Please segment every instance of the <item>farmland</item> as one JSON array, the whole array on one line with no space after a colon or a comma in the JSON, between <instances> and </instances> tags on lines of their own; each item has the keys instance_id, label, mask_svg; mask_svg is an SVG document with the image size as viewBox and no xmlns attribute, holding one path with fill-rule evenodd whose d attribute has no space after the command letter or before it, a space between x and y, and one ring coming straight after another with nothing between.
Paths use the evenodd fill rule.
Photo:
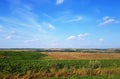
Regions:
<instances>
[{"instance_id":1,"label":"farmland","mask_svg":"<svg viewBox=\"0 0 120 79\"><path fill-rule=\"evenodd\" d=\"M120 55L117 51L117 53L93 53L75 52L45 52L31 51L10 51L11 50L3 51L4 50L0 51L0 79L118 79L120 78L119 73L120 75Z\"/></svg>"},{"instance_id":2,"label":"farmland","mask_svg":"<svg viewBox=\"0 0 120 79\"><path fill-rule=\"evenodd\" d=\"M43 52L43 54L47 54L50 58L54 59L63 60L83 60L81 59L86 60L95 60L108 59L120 59L120 54L118 53L101 53L103 54L99 53L87 53L73 52Z\"/></svg>"}]
</instances>

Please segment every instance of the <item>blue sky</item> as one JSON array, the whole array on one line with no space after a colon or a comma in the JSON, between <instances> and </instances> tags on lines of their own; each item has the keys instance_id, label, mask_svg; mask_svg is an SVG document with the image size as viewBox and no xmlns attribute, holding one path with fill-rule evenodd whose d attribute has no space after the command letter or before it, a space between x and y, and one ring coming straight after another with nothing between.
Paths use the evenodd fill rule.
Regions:
<instances>
[{"instance_id":1,"label":"blue sky","mask_svg":"<svg viewBox=\"0 0 120 79\"><path fill-rule=\"evenodd\" d=\"M0 0L0 48L120 48L120 8L119 10L120 4L120 0Z\"/></svg>"}]
</instances>

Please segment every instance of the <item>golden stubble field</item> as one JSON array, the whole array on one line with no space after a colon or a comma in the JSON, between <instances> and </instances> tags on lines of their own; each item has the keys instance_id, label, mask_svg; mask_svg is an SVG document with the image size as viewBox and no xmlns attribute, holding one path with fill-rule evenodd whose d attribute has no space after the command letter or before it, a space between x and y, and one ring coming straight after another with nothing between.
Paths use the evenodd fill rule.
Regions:
<instances>
[{"instance_id":1,"label":"golden stubble field","mask_svg":"<svg viewBox=\"0 0 120 79\"><path fill-rule=\"evenodd\" d=\"M98 59L96 60L107 59L120 59L120 54L118 53L87 53L73 52L41 52L48 55L47 58L53 59L64 60L95 60Z\"/></svg>"}]
</instances>

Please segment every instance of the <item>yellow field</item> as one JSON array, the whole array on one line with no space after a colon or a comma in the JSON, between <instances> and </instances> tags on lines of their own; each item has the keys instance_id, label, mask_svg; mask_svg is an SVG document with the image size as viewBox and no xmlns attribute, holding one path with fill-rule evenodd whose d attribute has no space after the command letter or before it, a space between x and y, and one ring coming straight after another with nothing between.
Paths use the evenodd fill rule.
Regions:
<instances>
[{"instance_id":1,"label":"yellow field","mask_svg":"<svg viewBox=\"0 0 120 79\"><path fill-rule=\"evenodd\" d=\"M83 60L81 59L89 60L87 59L91 60L95 60L98 59L96 60L105 59L120 59L120 54L116 53L87 53L73 52L43 52L43 53L48 55L47 59L48 58L52 59L65 60Z\"/></svg>"}]
</instances>

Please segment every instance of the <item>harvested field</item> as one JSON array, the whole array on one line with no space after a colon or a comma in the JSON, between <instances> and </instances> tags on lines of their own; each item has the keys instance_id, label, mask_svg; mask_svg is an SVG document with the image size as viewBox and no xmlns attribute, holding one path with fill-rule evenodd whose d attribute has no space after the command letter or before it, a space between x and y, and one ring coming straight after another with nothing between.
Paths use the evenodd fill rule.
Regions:
<instances>
[{"instance_id":1,"label":"harvested field","mask_svg":"<svg viewBox=\"0 0 120 79\"><path fill-rule=\"evenodd\" d=\"M120 59L120 54L118 53L87 53L73 52L43 52L43 53L48 55L48 58L62 60L83 60L81 59L90 60L95 60L98 59L96 60L107 59Z\"/></svg>"}]
</instances>

